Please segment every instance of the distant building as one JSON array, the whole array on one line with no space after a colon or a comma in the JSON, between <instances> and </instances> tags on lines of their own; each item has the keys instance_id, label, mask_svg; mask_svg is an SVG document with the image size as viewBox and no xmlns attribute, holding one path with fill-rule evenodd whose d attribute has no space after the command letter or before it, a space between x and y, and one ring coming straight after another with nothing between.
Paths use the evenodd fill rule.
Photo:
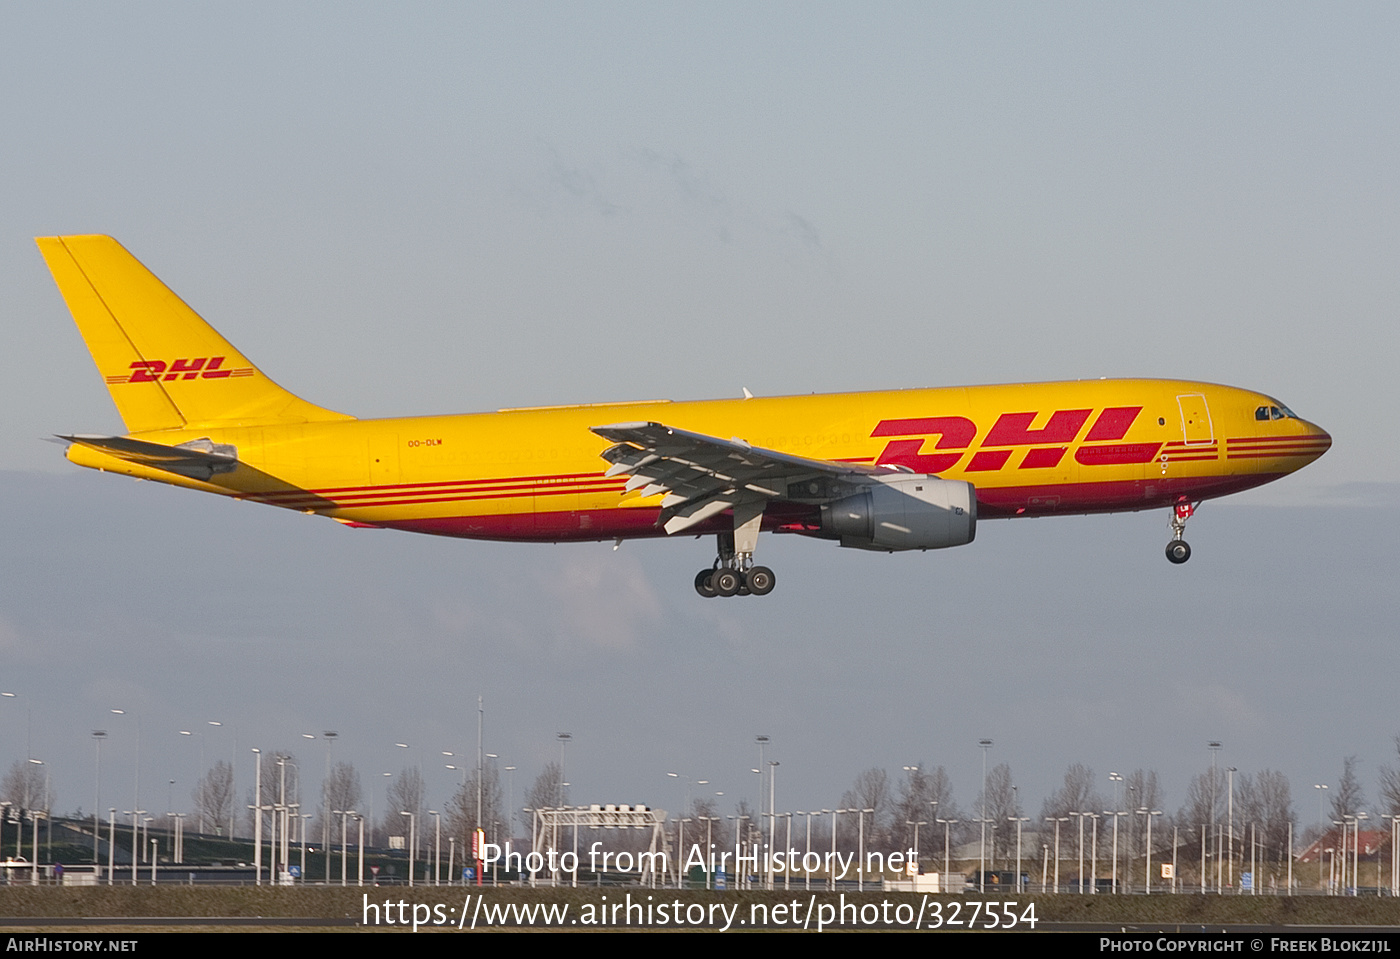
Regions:
<instances>
[{"instance_id":1,"label":"distant building","mask_svg":"<svg viewBox=\"0 0 1400 959\"><path fill-rule=\"evenodd\" d=\"M1345 836L1346 850L1349 856L1354 848L1362 861L1373 860L1390 846L1390 834L1385 831L1360 831L1359 836L1348 829ZM1335 828L1325 834L1305 849L1297 858L1300 863L1317 862L1326 858L1329 854L1329 850L1336 850L1343 839L1341 828Z\"/></svg>"}]
</instances>

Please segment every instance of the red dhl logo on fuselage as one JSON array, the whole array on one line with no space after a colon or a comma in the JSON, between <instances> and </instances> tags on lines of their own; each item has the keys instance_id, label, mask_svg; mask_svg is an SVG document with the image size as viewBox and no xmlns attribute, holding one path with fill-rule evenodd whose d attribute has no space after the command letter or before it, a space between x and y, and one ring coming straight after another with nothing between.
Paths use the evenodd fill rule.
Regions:
<instances>
[{"instance_id":1,"label":"red dhl logo on fuselage","mask_svg":"<svg viewBox=\"0 0 1400 959\"><path fill-rule=\"evenodd\" d=\"M132 373L107 377L106 382L111 385L117 384L199 379L218 379L249 376L255 374L252 367L222 369L226 356L182 358L167 362L162 360L144 360L131 363L129 367Z\"/></svg>"},{"instance_id":2,"label":"red dhl logo on fuselage","mask_svg":"<svg viewBox=\"0 0 1400 959\"><path fill-rule=\"evenodd\" d=\"M964 468L964 472L992 472L1005 468L1016 447L1028 447L1017 469L1040 469L1057 467L1094 413L1092 409L1055 410L1041 429L1030 428L1039 411L1001 414ZM892 437L874 462L905 467L919 473L937 474L955 469L973 444L979 429L973 421L963 416L941 416L882 420L871 433L871 437ZM1099 412L1074 455L1075 462L1087 466L1151 463L1164 444L1156 442L1121 444L1143 407L1108 407ZM931 452L924 452L925 445L932 436L939 437ZM1204 443L1196 447L1214 450L1214 443Z\"/></svg>"}]
</instances>

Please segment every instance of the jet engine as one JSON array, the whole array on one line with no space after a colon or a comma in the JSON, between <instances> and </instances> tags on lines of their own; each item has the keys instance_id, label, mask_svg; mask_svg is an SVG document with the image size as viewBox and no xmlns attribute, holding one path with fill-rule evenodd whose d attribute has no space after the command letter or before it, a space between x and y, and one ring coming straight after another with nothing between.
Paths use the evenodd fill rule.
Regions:
<instances>
[{"instance_id":1,"label":"jet engine","mask_svg":"<svg viewBox=\"0 0 1400 959\"><path fill-rule=\"evenodd\" d=\"M945 548L970 543L975 537L976 501L974 485L966 482L945 480L929 475L898 474L871 478L868 486L857 493L821 506L821 534L824 538L839 539L841 546L886 551Z\"/></svg>"}]
</instances>

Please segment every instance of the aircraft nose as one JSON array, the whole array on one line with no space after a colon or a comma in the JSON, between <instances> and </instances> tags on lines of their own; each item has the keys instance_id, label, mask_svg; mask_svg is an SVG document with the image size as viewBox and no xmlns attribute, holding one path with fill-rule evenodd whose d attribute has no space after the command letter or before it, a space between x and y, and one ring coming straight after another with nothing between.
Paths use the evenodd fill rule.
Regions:
<instances>
[{"instance_id":1,"label":"aircraft nose","mask_svg":"<svg viewBox=\"0 0 1400 959\"><path fill-rule=\"evenodd\" d=\"M1309 457L1309 462L1322 456L1331 447L1333 440L1329 433L1311 422L1305 421L1308 428L1307 432L1300 439L1306 446L1306 452Z\"/></svg>"}]
</instances>

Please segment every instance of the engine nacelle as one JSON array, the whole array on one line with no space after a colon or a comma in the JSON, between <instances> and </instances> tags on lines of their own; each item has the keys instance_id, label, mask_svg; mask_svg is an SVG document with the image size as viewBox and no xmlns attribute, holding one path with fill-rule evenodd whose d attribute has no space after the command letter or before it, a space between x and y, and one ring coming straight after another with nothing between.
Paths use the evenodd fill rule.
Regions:
<instances>
[{"instance_id":1,"label":"engine nacelle","mask_svg":"<svg viewBox=\"0 0 1400 959\"><path fill-rule=\"evenodd\" d=\"M943 548L968 544L975 538L976 501L974 485L966 482L945 480L927 475L896 474L874 477L868 487L857 493L821 507L822 536L840 539L840 546L888 551Z\"/></svg>"}]
</instances>

